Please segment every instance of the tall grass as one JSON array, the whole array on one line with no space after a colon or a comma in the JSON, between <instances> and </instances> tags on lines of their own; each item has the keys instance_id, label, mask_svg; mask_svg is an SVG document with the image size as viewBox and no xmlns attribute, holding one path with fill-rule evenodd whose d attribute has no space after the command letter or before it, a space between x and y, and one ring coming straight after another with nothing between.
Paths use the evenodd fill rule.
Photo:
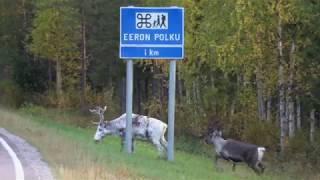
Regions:
<instances>
[{"instance_id":1,"label":"tall grass","mask_svg":"<svg viewBox=\"0 0 320 180\"><path fill-rule=\"evenodd\" d=\"M0 110L0 126L6 128L10 131L24 138L39 149L45 159L49 164L57 179L67 180L72 179L86 179L90 180L101 179L175 179L193 179L197 180L206 179L236 180L241 179L257 179L268 180L279 179L283 180L288 179L309 179L306 177L302 177L295 174L286 174L279 171L267 169L266 173L262 176L258 176L250 169L243 165L237 167L237 172L231 172L231 165L227 163L223 163L224 172L218 172L214 169L214 165L211 158L204 156L197 155L176 151L174 162L168 162L162 159L157 158L157 152L150 144L143 142L137 142L134 155L127 155L120 151L120 138L110 137L105 138L104 142L98 145L94 144L92 139L95 129L77 127L70 124L61 123L56 117L73 118L73 116L66 114L55 114L57 111L47 111L43 109L29 108L16 112L11 112L7 110Z\"/></svg>"}]
</instances>

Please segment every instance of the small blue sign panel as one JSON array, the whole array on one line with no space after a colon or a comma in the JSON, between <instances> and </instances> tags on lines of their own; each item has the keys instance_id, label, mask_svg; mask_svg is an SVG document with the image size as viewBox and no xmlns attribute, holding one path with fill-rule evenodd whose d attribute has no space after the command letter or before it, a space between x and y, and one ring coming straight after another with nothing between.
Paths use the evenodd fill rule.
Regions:
<instances>
[{"instance_id":1,"label":"small blue sign panel","mask_svg":"<svg viewBox=\"0 0 320 180\"><path fill-rule=\"evenodd\" d=\"M121 59L183 59L184 51L183 52L184 42L184 9L179 7L158 8L156 7L120 7L120 51L119 55Z\"/></svg>"}]
</instances>

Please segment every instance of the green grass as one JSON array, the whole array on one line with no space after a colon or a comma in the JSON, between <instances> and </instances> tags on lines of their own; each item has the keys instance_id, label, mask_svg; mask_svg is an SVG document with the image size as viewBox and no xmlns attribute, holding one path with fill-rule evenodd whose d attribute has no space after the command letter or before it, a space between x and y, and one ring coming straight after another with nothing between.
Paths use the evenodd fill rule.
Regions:
<instances>
[{"instance_id":1,"label":"green grass","mask_svg":"<svg viewBox=\"0 0 320 180\"><path fill-rule=\"evenodd\" d=\"M175 151L175 162L170 162L158 158L155 148L148 143L137 141L134 154L128 155L120 151L120 139L115 137L106 137L102 143L98 144L94 144L93 139L95 128L84 128L73 125L72 120L75 115L57 111L48 111L43 109L29 108L16 112L5 110L0 110L0 126L5 128L24 138L39 149L50 166L53 170L55 175L58 179L150 179L169 180L184 179L197 180L208 179L235 180L244 179L253 180L258 179L266 180L277 179L281 180L290 179L310 179L301 177L296 174L282 173L280 170L268 168L263 176L258 176L250 169L244 165L237 166L236 172L231 172L231 164L227 163L223 163L223 172L216 172L212 159L206 156L197 155L179 151ZM68 121L65 119L70 119L70 123L63 123L59 121Z\"/></svg>"}]
</instances>

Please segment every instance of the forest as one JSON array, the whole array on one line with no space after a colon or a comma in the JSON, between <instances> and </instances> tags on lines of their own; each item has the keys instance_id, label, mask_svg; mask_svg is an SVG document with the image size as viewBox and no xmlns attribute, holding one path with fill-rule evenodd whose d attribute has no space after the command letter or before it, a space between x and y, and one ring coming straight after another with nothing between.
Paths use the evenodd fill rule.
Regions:
<instances>
[{"instance_id":1,"label":"forest","mask_svg":"<svg viewBox=\"0 0 320 180\"><path fill-rule=\"evenodd\" d=\"M269 151L279 155L281 161L297 160L315 167L320 164L320 45L320 0L265 0L257 1L233 0L90 0L0 0L0 105L10 108L21 108L27 106L41 106L47 108L77 111L84 116L88 114L88 107L108 105L107 116L119 115L125 111L126 61L119 58L119 14L121 6L152 6L161 7L174 6L183 7L185 12L185 35L184 60L177 60L177 68L175 129L176 135L190 141L199 141L211 123L218 121L223 125L222 131L226 137L266 146ZM169 60L134 60L134 77L133 112L155 117L167 122L168 83ZM196 148L191 145L185 150L197 152Z\"/></svg>"}]
</instances>

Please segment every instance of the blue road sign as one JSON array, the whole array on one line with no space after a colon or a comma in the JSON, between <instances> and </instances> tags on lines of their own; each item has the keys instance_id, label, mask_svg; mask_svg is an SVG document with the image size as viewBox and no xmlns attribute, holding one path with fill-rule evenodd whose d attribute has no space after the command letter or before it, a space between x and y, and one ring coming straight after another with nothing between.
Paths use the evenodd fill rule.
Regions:
<instances>
[{"instance_id":1,"label":"blue road sign","mask_svg":"<svg viewBox=\"0 0 320 180\"><path fill-rule=\"evenodd\" d=\"M179 7L158 8L154 7L120 7L120 51L119 55L121 59L183 59L184 51L183 52L184 42L184 9Z\"/></svg>"}]
</instances>

